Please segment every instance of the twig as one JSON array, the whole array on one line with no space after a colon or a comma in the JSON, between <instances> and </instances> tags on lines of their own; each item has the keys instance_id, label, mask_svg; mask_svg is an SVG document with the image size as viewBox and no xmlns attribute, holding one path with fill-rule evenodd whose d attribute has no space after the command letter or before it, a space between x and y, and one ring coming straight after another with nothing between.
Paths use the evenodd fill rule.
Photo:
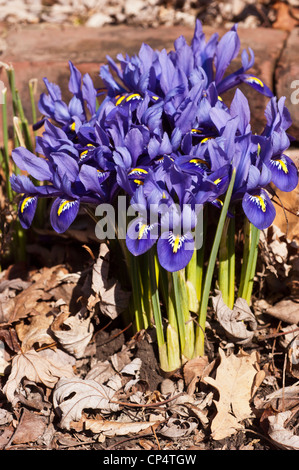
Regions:
<instances>
[{"instance_id":1,"label":"twig","mask_svg":"<svg viewBox=\"0 0 299 470\"><path fill-rule=\"evenodd\" d=\"M110 403L119 404L119 405L132 407L145 408L158 407L168 403L176 399L180 396L184 394L184 392L180 392L180 393L163 401L158 403L154 403L142 404L132 403L116 401L110 401Z\"/></svg>"},{"instance_id":2,"label":"twig","mask_svg":"<svg viewBox=\"0 0 299 470\"><path fill-rule=\"evenodd\" d=\"M278 337L281 336L291 333L296 332L294 331L299 331L299 327L297 327L291 330L277 333L276 333L263 336L259 337L258 336L258 340L264 341L265 340Z\"/></svg>"}]
</instances>

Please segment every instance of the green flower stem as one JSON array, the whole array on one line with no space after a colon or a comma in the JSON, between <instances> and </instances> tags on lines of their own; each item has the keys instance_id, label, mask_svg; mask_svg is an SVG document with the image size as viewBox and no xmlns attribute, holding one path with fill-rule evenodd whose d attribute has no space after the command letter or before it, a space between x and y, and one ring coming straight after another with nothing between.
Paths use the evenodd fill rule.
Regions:
<instances>
[{"instance_id":1,"label":"green flower stem","mask_svg":"<svg viewBox=\"0 0 299 470\"><path fill-rule=\"evenodd\" d=\"M4 166L6 182L6 188L7 196L10 203L13 199L13 195L10 183L10 168L8 138L8 130L7 107L7 90L5 87L2 91L2 103L1 107L2 111L2 121L3 143L3 148Z\"/></svg>"},{"instance_id":2,"label":"green flower stem","mask_svg":"<svg viewBox=\"0 0 299 470\"><path fill-rule=\"evenodd\" d=\"M6 65L6 69L9 85L12 97L12 100L13 112L15 116L18 114L18 109L16 91L15 80L15 76L14 69L12 65Z\"/></svg>"},{"instance_id":3,"label":"green flower stem","mask_svg":"<svg viewBox=\"0 0 299 470\"><path fill-rule=\"evenodd\" d=\"M232 309L235 301L235 217L232 217L229 222L228 235L228 248L229 270L229 278L228 299L228 305L230 309Z\"/></svg>"},{"instance_id":4,"label":"green flower stem","mask_svg":"<svg viewBox=\"0 0 299 470\"><path fill-rule=\"evenodd\" d=\"M166 330L166 334L167 350L169 370L173 371L181 367L180 339L179 338L177 319L176 314L174 293L174 289L172 281L169 275L169 280L168 297L166 305L167 309L168 324ZM169 273L166 272L167 278Z\"/></svg>"},{"instance_id":5,"label":"green flower stem","mask_svg":"<svg viewBox=\"0 0 299 470\"><path fill-rule=\"evenodd\" d=\"M186 284L188 295L189 310L195 313L198 313L199 306L198 293L199 288L198 284L199 278L199 267L197 261L197 252L195 249L193 255L185 269L186 273Z\"/></svg>"},{"instance_id":6,"label":"green flower stem","mask_svg":"<svg viewBox=\"0 0 299 470\"><path fill-rule=\"evenodd\" d=\"M153 312L154 319L156 328L157 341L159 354L160 364L161 368L165 371L169 371L169 367L167 353L167 345L165 341L162 322L162 318L160 306L159 294L157 282L157 275L156 271L155 258L152 251L148 255L149 264L149 268L151 291L151 297Z\"/></svg>"},{"instance_id":7,"label":"green flower stem","mask_svg":"<svg viewBox=\"0 0 299 470\"><path fill-rule=\"evenodd\" d=\"M34 151L34 147L32 143L32 138L31 136L29 127L28 122L25 116L21 100L18 90L15 90L17 103L18 113L19 117L21 121L21 127L23 132L25 143L26 148L30 151L32 152Z\"/></svg>"},{"instance_id":8,"label":"green flower stem","mask_svg":"<svg viewBox=\"0 0 299 470\"><path fill-rule=\"evenodd\" d=\"M36 106L35 102L35 98L37 87L37 79L30 79L28 84L29 88L29 92L31 105L32 118L32 122L34 125L37 121Z\"/></svg>"},{"instance_id":9,"label":"green flower stem","mask_svg":"<svg viewBox=\"0 0 299 470\"><path fill-rule=\"evenodd\" d=\"M194 327L191 315L190 316L188 293L186 285L185 270L180 270L172 274L173 280L175 303L178 328L181 346L181 355L183 362L187 360L192 358L193 354L194 346Z\"/></svg>"},{"instance_id":10,"label":"green flower stem","mask_svg":"<svg viewBox=\"0 0 299 470\"><path fill-rule=\"evenodd\" d=\"M204 355L204 347L205 327L208 304L213 275L218 251L224 224L226 218L235 180L236 170L234 169L232 173L231 181L227 190L223 205L218 223L216 232L205 277L202 299L198 319L198 325L196 329L195 348L194 355L195 357Z\"/></svg>"},{"instance_id":11,"label":"green flower stem","mask_svg":"<svg viewBox=\"0 0 299 470\"><path fill-rule=\"evenodd\" d=\"M247 217L245 217L243 228L244 241L243 252L242 266L241 271L239 288L238 293L238 297L242 297L244 293L244 283L246 271L248 263L248 258L250 249L251 239L251 225Z\"/></svg>"},{"instance_id":12,"label":"green flower stem","mask_svg":"<svg viewBox=\"0 0 299 470\"><path fill-rule=\"evenodd\" d=\"M222 294L222 297L225 304L228 305L229 289L229 268L228 245L228 239L227 241L228 234L229 218L227 217L225 221L221 237L219 251L219 271L218 276L219 288Z\"/></svg>"},{"instance_id":13,"label":"green flower stem","mask_svg":"<svg viewBox=\"0 0 299 470\"><path fill-rule=\"evenodd\" d=\"M223 299L226 305L232 309L234 304L235 286L235 221L234 217L227 217L225 221L220 243L219 254L219 288L222 294Z\"/></svg>"},{"instance_id":14,"label":"green flower stem","mask_svg":"<svg viewBox=\"0 0 299 470\"><path fill-rule=\"evenodd\" d=\"M147 253L144 254L146 255L142 255L137 258L138 265L140 276L140 282L142 294L142 300L143 324L145 329L152 325L152 310L150 290L149 272L149 268L147 258Z\"/></svg>"},{"instance_id":15,"label":"green flower stem","mask_svg":"<svg viewBox=\"0 0 299 470\"><path fill-rule=\"evenodd\" d=\"M254 278L256 267L258 252L258 246L260 234L260 230L254 226L255 225L250 224L250 243L248 256L246 265L243 263L246 267L243 286L242 290L240 293L240 297L244 298L250 306L251 298Z\"/></svg>"},{"instance_id":16,"label":"green flower stem","mask_svg":"<svg viewBox=\"0 0 299 470\"><path fill-rule=\"evenodd\" d=\"M139 267L137 257L131 255L131 272L132 290L133 296L134 310L136 326L137 332L145 328L149 325L144 325L143 311L142 306L142 301L141 303L142 296Z\"/></svg>"}]
</instances>

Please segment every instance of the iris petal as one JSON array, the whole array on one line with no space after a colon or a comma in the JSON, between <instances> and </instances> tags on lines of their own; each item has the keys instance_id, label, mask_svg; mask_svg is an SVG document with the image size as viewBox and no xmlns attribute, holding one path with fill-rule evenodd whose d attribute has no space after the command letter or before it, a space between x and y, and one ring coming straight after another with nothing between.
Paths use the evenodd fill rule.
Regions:
<instances>
[{"instance_id":1,"label":"iris petal","mask_svg":"<svg viewBox=\"0 0 299 470\"><path fill-rule=\"evenodd\" d=\"M255 76L247 75L243 80L244 80L244 82L248 84L253 88L264 95L270 97L274 96L272 92L263 81L256 77Z\"/></svg>"},{"instance_id":2,"label":"iris petal","mask_svg":"<svg viewBox=\"0 0 299 470\"><path fill-rule=\"evenodd\" d=\"M149 225L142 218L138 218L130 223L127 230L126 243L127 247L131 253L135 256L141 255L149 250L155 243L158 237L158 225L157 223Z\"/></svg>"},{"instance_id":3,"label":"iris petal","mask_svg":"<svg viewBox=\"0 0 299 470\"><path fill-rule=\"evenodd\" d=\"M162 236L159 239L157 245L157 251L160 264L165 269L170 272L174 272L184 268L188 264L192 257L194 250L194 240L192 234L189 232L183 235L176 235L174 232L170 231L168 232L164 232Z\"/></svg>"},{"instance_id":4,"label":"iris petal","mask_svg":"<svg viewBox=\"0 0 299 470\"><path fill-rule=\"evenodd\" d=\"M18 212L19 219L21 224L24 229L28 229L30 227L35 214L36 209L38 200L37 196L31 196L25 195L19 203Z\"/></svg>"},{"instance_id":5,"label":"iris petal","mask_svg":"<svg viewBox=\"0 0 299 470\"><path fill-rule=\"evenodd\" d=\"M79 206L80 205L78 200L71 200L60 198L56 198L52 206L50 214L50 218L51 224L55 231L59 233L62 233L66 231L72 223L78 214Z\"/></svg>"},{"instance_id":6,"label":"iris petal","mask_svg":"<svg viewBox=\"0 0 299 470\"><path fill-rule=\"evenodd\" d=\"M282 191L289 192L296 188L298 181L298 172L296 167L294 163L290 158L285 155L281 155L279 158L270 160L269 163L272 175L272 182Z\"/></svg>"},{"instance_id":7,"label":"iris petal","mask_svg":"<svg viewBox=\"0 0 299 470\"><path fill-rule=\"evenodd\" d=\"M259 190L254 192L249 193L245 193L242 201L242 205L244 212L251 223L256 227L262 230L267 228L273 223L276 213L274 206L266 192L262 190Z\"/></svg>"}]
</instances>

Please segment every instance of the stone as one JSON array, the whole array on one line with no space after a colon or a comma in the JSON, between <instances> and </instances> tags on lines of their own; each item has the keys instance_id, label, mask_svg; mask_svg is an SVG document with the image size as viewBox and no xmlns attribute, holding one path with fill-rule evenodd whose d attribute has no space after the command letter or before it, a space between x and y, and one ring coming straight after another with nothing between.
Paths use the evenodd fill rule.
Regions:
<instances>
[{"instance_id":1,"label":"stone","mask_svg":"<svg viewBox=\"0 0 299 470\"><path fill-rule=\"evenodd\" d=\"M101 13L94 13L86 22L86 27L99 28L107 24L109 24L113 21L111 17L111 16Z\"/></svg>"}]
</instances>

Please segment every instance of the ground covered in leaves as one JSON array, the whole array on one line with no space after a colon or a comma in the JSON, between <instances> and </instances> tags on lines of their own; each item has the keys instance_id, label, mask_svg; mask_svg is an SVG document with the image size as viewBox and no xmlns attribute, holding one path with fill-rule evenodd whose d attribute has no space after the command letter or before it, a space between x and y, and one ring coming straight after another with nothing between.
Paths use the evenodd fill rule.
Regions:
<instances>
[{"instance_id":1,"label":"ground covered in leaves","mask_svg":"<svg viewBox=\"0 0 299 470\"><path fill-rule=\"evenodd\" d=\"M298 246L274 227L261 237L259 263L254 292L254 302L250 309L239 299L232 311L225 306L219 293L214 293L207 321L206 356L188 361L183 367L172 374L165 374L159 368L154 329L134 333L125 312L130 295L117 276L117 266L105 244L98 245L86 226L83 240L80 229L53 239L53 232L39 231L39 243L28 241L27 248L30 264L10 264L0 275L0 450L36 449L45 450L186 450L299 450L298 418L299 402L299 327L299 265Z\"/></svg>"}]
</instances>

